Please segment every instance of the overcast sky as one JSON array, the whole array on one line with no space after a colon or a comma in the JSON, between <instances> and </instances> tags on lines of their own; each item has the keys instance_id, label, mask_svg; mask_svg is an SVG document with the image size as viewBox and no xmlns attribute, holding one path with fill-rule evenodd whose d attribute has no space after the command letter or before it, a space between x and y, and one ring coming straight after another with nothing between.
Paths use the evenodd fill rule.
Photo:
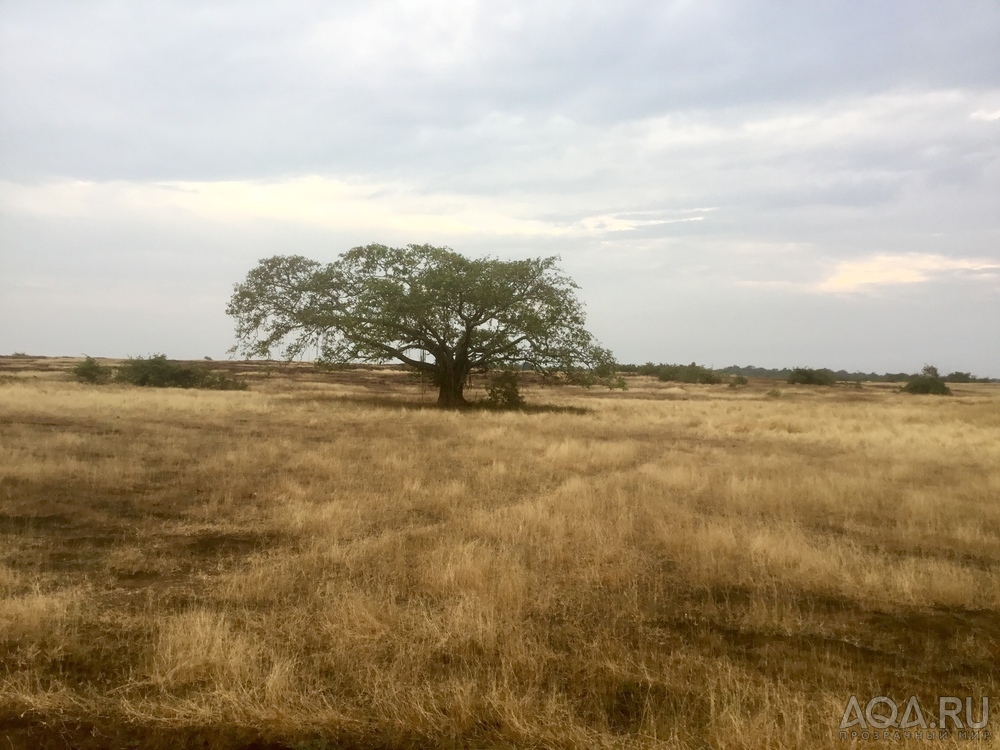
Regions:
<instances>
[{"instance_id":1,"label":"overcast sky","mask_svg":"<svg viewBox=\"0 0 1000 750\"><path fill-rule=\"evenodd\" d=\"M590 329L625 362L658 361L916 371L925 363L1000 378L1000 2L993 0L684 1L280 2L0 0L0 353L118 356L163 352L174 358L225 357L234 329L224 310L233 285L264 256L299 253L325 262L356 245L427 243L506 258L559 254L586 302Z\"/></svg>"}]
</instances>

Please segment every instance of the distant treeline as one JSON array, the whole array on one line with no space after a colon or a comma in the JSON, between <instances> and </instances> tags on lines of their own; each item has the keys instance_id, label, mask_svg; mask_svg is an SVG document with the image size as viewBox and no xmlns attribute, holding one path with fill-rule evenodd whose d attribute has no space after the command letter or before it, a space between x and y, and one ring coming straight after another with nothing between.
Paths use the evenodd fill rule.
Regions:
<instances>
[{"instance_id":1,"label":"distant treeline","mask_svg":"<svg viewBox=\"0 0 1000 750\"><path fill-rule=\"evenodd\" d=\"M881 382L906 383L918 377L920 373L883 373L849 372L845 370L794 368L773 369L754 366L742 366L732 365L724 368L714 369L693 363L685 365L646 362L640 365L626 364L617 366L620 372L652 376L664 381L711 384L724 382L730 376L788 381L794 374L799 375L804 372L814 373L825 382ZM1000 382L1000 379L975 377L970 372L953 372L941 378L947 383L975 383Z\"/></svg>"}]
</instances>

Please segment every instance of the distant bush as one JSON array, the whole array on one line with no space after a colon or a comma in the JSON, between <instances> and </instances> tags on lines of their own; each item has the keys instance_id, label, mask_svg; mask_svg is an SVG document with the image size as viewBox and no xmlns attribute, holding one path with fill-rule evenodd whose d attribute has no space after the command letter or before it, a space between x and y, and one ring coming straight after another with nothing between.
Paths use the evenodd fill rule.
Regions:
<instances>
[{"instance_id":1,"label":"distant bush","mask_svg":"<svg viewBox=\"0 0 1000 750\"><path fill-rule=\"evenodd\" d=\"M641 375L652 377L656 377L660 366L648 361L647 363L638 366L635 371Z\"/></svg>"},{"instance_id":2,"label":"distant bush","mask_svg":"<svg viewBox=\"0 0 1000 750\"><path fill-rule=\"evenodd\" d=\"M928 365L923 368L922 374L912 377L902 389L905 393L916 394L945 395L951 395L951 390L940 376L936 367Z\"/></svg>"},{"instance_id":3,"label":"distant bush","mask_svg":"<svg viewBox=\"0 0 1000 750\"><path fill-rule=\"evenodd\" d=\"M110 381L112 374L111 368L102 365L92 357L86 355L86 358L72 369L72 373L79 379L84 382L95 384L102 384Z\"/></svg>"},{"instance_id":4,"label":"distant bush","mask_svg":"<svg viewBox=\"0 0 1000 750\"><path fill-rule=\"evenodd\" d=\"M617 365L618 372L628 372L650 377L655 377L664 382L670 381L688 383L717 384L723 382L723 375L693 362L689 365L669 364L647 362L641 365Z\"/></svg>"},{"instance_id":5,"label":"distant bush","mask_svg":"<svg viewBox=\"0 0 1000 750\"><path fill-rule=\"evenodd\" d=\"M795 368L788 377L787 383L792 384L830 386L835 385L835 378L831 371L824 369Z\"/></svg>"},{"instance_id":6,"label":"distant bush","mask_svg":"<svg viewBox=\"0 0 1000 750\"><path fill-rule=\"evenodd\" d=\"M852 381L873 382L890 382L905 383L915 376L911 373L898 373L851 372L841 369L835 371L825 368L814 372L825 372L831 375L835 383ZM784 368L779 369L759 367L751 365L745 366L733 365L711 371L720 376L737 375L753 378L780 380L786 381L792 373L792 369ZM657 377L661 369L682 367L677 365L658 365L650 362L640 365L620 364L617 369L621 372L633 373L653 377ZM954 372L942 378L947 382L970 383L981 383L1000 382L1000 378L976 377L967 372Z\"/></svg>"},{"instance_id":7,"label":"distant bush","mask_svg":"<svg viewBox=\"0 0 1000 750\"><path fill-rule=\"evenodd\" d=\"M516 409L524 406L524 401L520 391L519 374L511 370L506 370L493 376L487 386L487 394L486 403L492 407L502 409Z\"/></svg>"},{"instance_id":8,"label":"distant bush","mask_svg":"<svg viewBox=\"0 0 1000 750\"><path fill-rule=\"evenodd\" d=\"M747 386L749 381L747 377L740 375L735 375L730 379L729 383L729 387L734 389Z\"/></svg>"},{"instance_id":9,"label":"distant bush","mask_svg":"<svg viewBox=\"0 0 1000 750\"><path fill-rule=\"evenodd\" d=\"M772 389L767 392L766 396L773 398L777 398L782 395L782 391L778 389Z\"/></svg>"},{"instance_id":10,"label":"distant bush","mask_svg":"<svg viewBox=\"0 0 1000 750\"><path fill-rule=\"evenodd\" d=\"M660 381L669 382L678 382L694 384L720 384L723 378L712 370L692 362L688 365L669 365L663 364L656 366L655 375Z\"/></svg>"},{"instance_id":11,"label":"distant bush","mask_svg":"<svg viewBox=\"0 0 1000 750\"><path fill-rule=\"evenodd\" d=\"M116 382L126 383L142 387L166 387L195 388L221 390L247 390L247 384L243 381L213 372L205 367L190 367L168 360L165 354L155 354L147 358L139 357L127 359L117 370L114 378Z\"/></svg>"},{"instance_id":12,"label":"distant bush","mask_svg":"<svg viewBox=\"0 0 1000 750\"><path fill-rule=\"evenodd\" d=\"M985 377L977 377L968 372L955 371L942 378L945 382L960 383L983 383L1000 382L1000 379Z\"/></svg>"},{"instance_id":13,"label":"distant bush","mask_svg":"<svg viewBox=\"0 0 1000 750\"><path fill-rule=\"evenodd\" d=\"M170 362L164 354L154 354L147 358L137 357L127 359L118 369L115 376L116 381L143 387L192 387L195 379L195 374L191 368L185 368L175 362Z\"/></svg>"},{"instance_id":14,"label":"distant bush","mask_svg":"<svg viewBox=\"0 0 1000 750\"><path fill-rule=\"evenodd\" d=\"M828 369L823 371L831 373L836 382L847 381L892 382L905 382L913 375L906 373L894 373L880 374L872 372L849 372L843 369L835 371ZM732 365L715 371L723 374L736 375L741 375L753 378L787 380L793 371L786 368L775 369L759 367L751 365L747 366Z\"/></svg>"}]
</instances>

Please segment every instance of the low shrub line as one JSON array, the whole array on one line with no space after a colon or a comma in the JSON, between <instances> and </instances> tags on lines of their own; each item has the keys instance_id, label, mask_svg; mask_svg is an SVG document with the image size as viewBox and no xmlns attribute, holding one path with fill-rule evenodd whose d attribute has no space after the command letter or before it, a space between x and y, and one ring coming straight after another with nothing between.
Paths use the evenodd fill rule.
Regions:
<instances>
[{"instance_id":1,"label":"low shrub line","mask_svg":"<svg viewBox=\"0 0 1000 750\"><path fill-rule=\"evenodd\" d=\"M144 387L162 387L193 388L217 390L246 390L248 386L245 381L214 372L206 366L186 366L174 361L168 360L165 354L155 354L148 357L131 357L117 367L103 365L89 355L71 371L81 381L94 384L121 383Z\"/></svg>"}]
</instances>

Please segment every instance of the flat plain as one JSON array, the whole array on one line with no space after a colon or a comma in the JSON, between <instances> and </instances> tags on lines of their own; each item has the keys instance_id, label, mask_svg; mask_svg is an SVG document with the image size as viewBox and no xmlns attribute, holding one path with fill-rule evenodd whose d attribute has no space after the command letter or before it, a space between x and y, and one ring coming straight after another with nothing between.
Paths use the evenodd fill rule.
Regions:
<instances>
[{"instance_id":1,"label":"flat plain","mask_svg":"<svg viewBox=\"0 0 1000 750\"><path fill-rule=\"evenodd\" d=\"M224 392L83 385L67 374L73 360L0 358L0 747L293 748L844 748L837 730L849 698L918 696L923 707L937 706L937 696L996 696L1000 661L1000 385L957 385L951 397L908 396L885 384L823 388L753 382L747 387L679 386L631 376L627 392L530 385L526 412L440 411L419 383L392 369L324 373L306 365L274 366L216 363L249 379L249 391ZM944 742L893 740L892 747L971 746L957 735Z\"/></svg>"}]
</instances>

